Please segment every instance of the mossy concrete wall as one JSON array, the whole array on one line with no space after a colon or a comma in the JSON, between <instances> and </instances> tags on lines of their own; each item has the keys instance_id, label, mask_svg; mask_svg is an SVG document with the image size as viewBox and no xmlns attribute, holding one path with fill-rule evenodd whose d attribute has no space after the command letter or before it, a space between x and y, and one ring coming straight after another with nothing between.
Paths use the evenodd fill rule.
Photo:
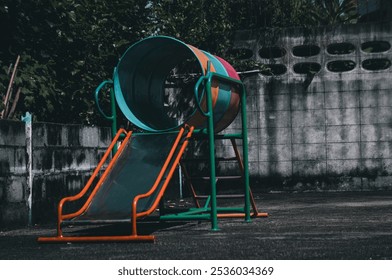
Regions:
<instances>
[{"instance_id":1,"label":"mossy concrete wall","mask_svg":"<svg viewBox=\"0 0 392 280\"><path fill-rule=\"evenodd\" d=\"M28 194L26 160L25 126L23 122L0 121L0 225L17 223L22 224L27 224L28 214L27 200Z\"/></svg>"},{"instance_id":2,"label":"mossy concrete wall","mask_svg":"<svg viewBox=\"0 0 392 280\"><path fill-rule=\"evenodd\" d=\"M247 56L244 60L253 60L269 66L262 73L243 75L247 89L250 168L254 186L267 190L307 191L327 191L392 190L392 72L391 63L392 23L378 24L352 25L311 29L300 29L245 31L237 33L236 48L242 49ZM238 118L225 132L231 132L240 127L240 119ZM227 155L231 151L230 147L223 145L217 150Z\"/></svg>"},{"instance_id":3,"label":"mossy concrete wall","mask_svg":"<svg viewBox=\"0 0 392 280\"><path fill-rule=\"evenodd\" d=\"M32 223L38 223L56 220L57 214L57 204L62 197L77 193L85 184L111 141L110 128L89 127L78 125L65 125L46 123L32 123L32 154L31 158L32 170ZM25 124L21 122L1 120L0 125L0 227L18 224L27 224L30 209L27 202L30 192L29 180L28 155L26 148Z\"/></svg>"}]
</instances>

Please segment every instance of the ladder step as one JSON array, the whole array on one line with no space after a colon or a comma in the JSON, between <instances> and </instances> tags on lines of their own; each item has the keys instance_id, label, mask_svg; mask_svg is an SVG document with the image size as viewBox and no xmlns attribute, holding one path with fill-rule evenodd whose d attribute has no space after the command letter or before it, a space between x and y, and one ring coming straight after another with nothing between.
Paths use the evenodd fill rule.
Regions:
<instances>
[{"instance_id":1,"label":"ladder step","mask_svg":"<svg viewBox=\"0 0 392 280\"><path fill-rule=\"evenodd\" d=\"M244 178L241 176L216 176L216 179L219 180L227 180L240 179ZM194 180L210 180L210 177L208 176L204 176L206 177L192 177L189 179Z\"/></svg>"},{"instance_id":2,"label":"ladder step","mask_svg":"<svg viewBox=\"0 0 392 280\"><path fill-rule=\"evenodd\" d=\"M204 162L209 161L209 158L196 158L186 159L186 158L181 160L184 162ZM222 157L218 157L214 159L216 162L221 161L236 161L239 160L235 157L228 157L226 158Z\"/></svg>"},{"instance_id":3,"label":"ladder step","mask_svg":"<svg viewBox=\"0 0 392 280\"><path fill-rule=\"evenodd\" d=\"M232 133L230 134L215 134L214 136L214 140L227 140L234 139L243 140L243 136L242 133ZM197 133L193 135L194 140L195 139L208 139L208 134L206 133Z\"/></svg>"},{"instance_id":4,"label":"ladder step","mask_svg":"<svg viewBox=\"0 0 392 280\"><path fill-rule=\"evenodd\" d=\"M243 198L244 196L245 195L237 194L228 195L230 194L226 195L217 195L217 198L227 199L234 198ZM196 195L195 198L198 199L206 199L210 196L208 195Z\"/></svg>"}]
</instances>

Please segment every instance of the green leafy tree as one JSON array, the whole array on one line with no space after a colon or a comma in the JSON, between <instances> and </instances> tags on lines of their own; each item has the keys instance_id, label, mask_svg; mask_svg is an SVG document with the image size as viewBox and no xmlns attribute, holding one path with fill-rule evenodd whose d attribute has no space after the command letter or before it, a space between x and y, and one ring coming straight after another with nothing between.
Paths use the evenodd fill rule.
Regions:
<instances>
[{"instance_id":1,"label":"green leafy tree","mask_svg":"<svg viewBox=\"0 0 392 280\"><path fill-rule=\"evenodd\" d=\"M159 0L157 1L152 1L152 20L153 24L150 30L150 34L156 34L172 36L197 47L204 50L215 53L220 54L224 53L230 43L230 36L234 27L228 15L230 10L229 2L216 0L202 0L198 1L190 0Z\"/></svg>"},{"instance_id":2,"label":"green leafy tree","mask_svg":"<svg viewBox=\"0 0 392 280\"><path fill-rule=\"evenodd\" d=\"M238 29L273 28L284 28L296 26L305 27L310 27L322 25L356 23L359 17L357 10L357 6L356 1L352 0L262 0L234 0L230 2L231 10L231 17L234 21L234 25Z\"/></svg>"},{"instance_id":3,"label":"green leafy tree","mask_svg":"<svg viewBox=\"0 0 392 280\"><path fill-rule=\"evenodd\" d=\"M315 0L313 4L315 9L310 10L310 18L312 19L320 25L331 25L345 23L355 23L359 20L359 15L357 11L357 2L352 0Z\"/></svg>"},{"instance_id":4,"label":"green leafy tree","mask_svg":"<svg viewBox=\"0 0 392 280\"><path fill-rule=\"evenodd\" d=\"M354 1L346 0L207 0L126 0L3 0L0 4L0 26L3 30L0 42L0 95L3 99L9 82L9 69L19 54L21 58L14 85L22 90L14 118L18 118L26 111L32 112L37 120L70 123L89 123L104 124L95 107L92 94L98 84L103 80L110 78L118 59L131 44L145 37L158 34L172 36L214 54L225 57L240 71L260 66L242 62L238 58L241 54L230 52L234 32L239 29L250 29L267 27L280 28L292 26L312 26L324 24L347 23L354 22L356 18ZM108 102L103 98L104 108Z\"/></svg>"},{"instance_id":5,"label":"green leafy tree","mask_svg":"<svg viewBox=\"0 0 392 280\"><path fill-rule=\"evenodd\" d=\"M98 118L93 103L92 93L97 85L103 80L109 78L120 55L130 43L136 41L145 36L146 20L150 12L147 5L149 1L136 0L132 1L81 1L65 0L61 1L49 0L34 1L6 0L0 9L0 15L2 26L9 26L4 35L5 40L1 40L0 57L2 73L1 82L3 89L7 81L6 70L18 55L22 56L16 83L22 87L22 98L18 105L19 114L27 110L32 112L37 120L72 123L82 122L87 123L98 122Z\"/></svg>"}]
</instances>

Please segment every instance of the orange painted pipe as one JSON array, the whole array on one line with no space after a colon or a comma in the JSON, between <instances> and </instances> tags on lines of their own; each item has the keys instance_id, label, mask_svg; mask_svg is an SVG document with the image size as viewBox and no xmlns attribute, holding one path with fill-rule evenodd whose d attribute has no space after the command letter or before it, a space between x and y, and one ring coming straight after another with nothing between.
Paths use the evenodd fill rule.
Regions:
<instances>
[{"instance_id":1,"label":"orange painted pipe","mask_svg":"<svg viewBox=\"0 0 392 280\"><path fill-rule=\"evenodd\" d=\"M228 214L218 214L217 217L220 218L244 218L245 216L245 214L243 213L232 213ZM268 213L262 213L258 212L256 213L251 213L251 215L250 216L254 218L259 217L268 217Z\"/></svg>"},{"instance_id":2,"label":"orange painted pipe","mask_svg":"<svg viewBox=\"0 0 392 280\"><path fill-rule=\"evenodd\" d=\"M137 203L139 199L147 197L154 193L160 182L165 172L178 145L184 132L184 128L181 128L178 134L171 150L170 151L168 156L157 178L154 183L154 184L147 193L138 195L135 197L132 203L132 233L133 235L137 235L137 228L136 224L137 212Z\"/></svg>"},{"instance_id":3,"label":"orange painted pipe","mask_svg":"<svg viewBox=\"0 0 392 280\"><path fill-rule=\"evenodd\" d=\"M128 141L131 136L132 132L129 132L115 155L112 159L109 164L96 186L97 186L92 192L87 200L81 209L76 212L71 214L63 215L63 219L70 219L77 216L81 215L84 212L91 202L91 201L98 190L100 185L101 185L108 175L113 167L117 159L125 147L127 145L125 145Z\"/></svg>"},{"instance_id":4,"label":"orange painted pipe","mask_svg":"<svg viewBox=\"0 0 392 280\"><path fill-rule=\"evenodd\" d=\"M123 142L125 144L129 139L132 133L133 132L127 132L123 129L120 129L117 133L115 137L108 148L103 157L97 166L89 180L83 189L77 194L73 196L63 198L60 202L58 206L58 223L57 228L58 236L62 236L61 224L63 220L72 218L77 216L84 212L98 188L93 191L86 202L80 210L74 213L65 215L62 214L62 210L65 203L68 202L77 200L83 197L87 192L91 186L94 180L109 156L112 150L117 143L118 140L122 133L124 133L127 135ZM99 181L96 186L100 185L106 177L109 171L118 157L125 145L122 145L121 145L119 150L109 164L103 175Z\"/></svg>"},{"instance_id":5,"label":"orange painted pipe","mask_svg":"<svg viewBox=\"0 0 392 280\"><path fill-rule=\"evenodd\" d=\"M160 199L163 195L170 180L185 150L188 144L188 140L191 136L193 132L193 128L192 126L186 137L186 139L183 143L175 159L164 183L158 195L158 199L156 199L154 203L150 208L150 209L144 212L137 213L137 217L141 217L150 215L158 205Z\"/></svg>"},{"instance_id":6,"label":"orange painted pipe","mask_svg":"<svg viewBox=\"0 0 392 280\"><path fill-rule=\"evenodd\" d=\"M137 204L139 200L147 197L152 195L156 190L162 178L165 173L168 166L175 152L184 132L183 127L180 131L171 150L159 175L156 181L150 191L144 194L141 194L135 197L132 204L132 234L137 236L137 218L146 216L151 214L156 208L174 172L174 171L178 164L181 157L187 146L189 139L193 132L194 127L190 127L189 131L184 142L183 143L181 148L177 155L177 156L167 176L166 180L156 198L155 201L149 210L137 214Z\"/></svg>"}]
</instances>

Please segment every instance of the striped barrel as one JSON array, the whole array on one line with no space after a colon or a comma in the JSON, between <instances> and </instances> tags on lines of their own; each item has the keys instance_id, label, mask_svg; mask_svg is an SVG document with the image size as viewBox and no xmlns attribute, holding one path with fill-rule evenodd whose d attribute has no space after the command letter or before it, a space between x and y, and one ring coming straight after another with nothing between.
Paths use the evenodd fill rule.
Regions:
<instances>
[{"instance_id":1,"label":"striped barrel","mask_svg":"<svg viewBox=\"0 0 392 280\"><path fill-rule=\"evenodd\" d=\"M117 103L122 112L129 121L141 129L150 132L162 132L172 130L186 124L202 129L206 124L206 117L198 111L193 91L198 78L206 74L208 61L210 61L210 71L218 73L224 76L240 80L239 76L233 67L223 59L184 43L174 38L163 36L154 36L142 40L129 47L120 60L114 72L114 89ZM213 80L211 89L215 132L219 132L228 126L235 118L239 110L240 96L236 88L217 80ZM202 109L206 109L205 93L201 90L197 95Z\"/></svg>"}]
</instances>

